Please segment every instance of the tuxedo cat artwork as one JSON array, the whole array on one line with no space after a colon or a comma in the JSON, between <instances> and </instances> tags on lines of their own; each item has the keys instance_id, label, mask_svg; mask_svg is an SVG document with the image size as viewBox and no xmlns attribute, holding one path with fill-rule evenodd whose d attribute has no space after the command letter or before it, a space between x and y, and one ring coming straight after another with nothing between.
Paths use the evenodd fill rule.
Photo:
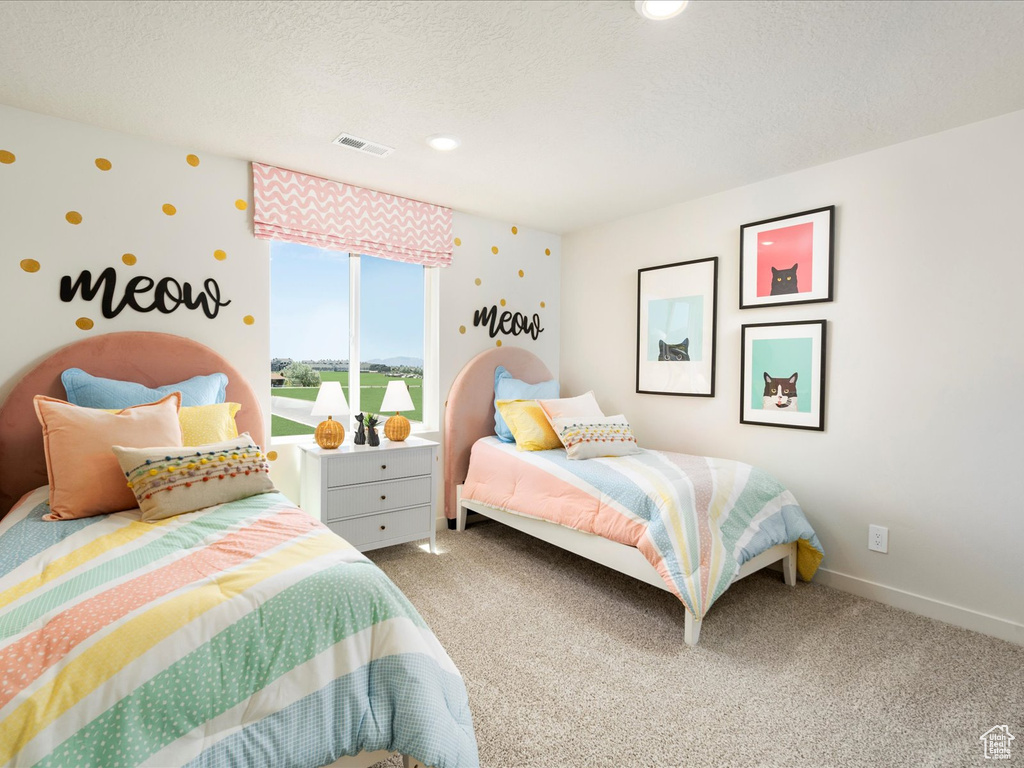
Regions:
<instances>
[{"instance_id":1,"label":"tuxedo cat artwork","mask_svg":"<svg viewBox=\"0 0 1024 768\"><path fill-rule=\"evenodd\" d=\"M765 372L763 373L765 384L762 406L764 410L785 410L797 411L797 390L796 386L798 374L794 373L788 378L775 378Z\"/></svg>"},{"instance_id":2,"label":"tuxedo cat artwork","mask_svg":"<svg viewBox=\"0 0 1024 768\"><path fill-rule=\"evenodd\" d=\"M675 344L669 344L662 340L658 340L659 348L658 361L690 361L689 350L689 338L685 338L683 341Z\"/></svg>"},{"instance_id":3,"label":"tuxedo cat artwork","mask_svg":"<svg viewBox=\"0 0 1024 768\"><path fill-rule=\"evenodd\" d=\"M798 264L794 264L791 268L785 269L778 269L771 266L772 278L770 295L781 295L798 293L797 280L797 272Z\"/></svg>"}]
</instances>

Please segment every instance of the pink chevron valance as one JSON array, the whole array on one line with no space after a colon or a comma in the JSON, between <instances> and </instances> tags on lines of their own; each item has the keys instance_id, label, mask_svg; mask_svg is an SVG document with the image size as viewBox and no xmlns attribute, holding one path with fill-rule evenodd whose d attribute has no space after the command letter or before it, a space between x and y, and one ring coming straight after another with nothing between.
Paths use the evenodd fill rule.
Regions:
<instances>
[{"instance_id":1,"label":"pink chevron valance","mask_svg":"<svg viewBox=\"0 0 1024 768\"><path fill-rule=\"evenodd\" d=\"M451 209L253 162L254 202L254 227L257 238L297 242L324 248L431 266L449 266L453 249Z\"/></svg>"}]
</instances>

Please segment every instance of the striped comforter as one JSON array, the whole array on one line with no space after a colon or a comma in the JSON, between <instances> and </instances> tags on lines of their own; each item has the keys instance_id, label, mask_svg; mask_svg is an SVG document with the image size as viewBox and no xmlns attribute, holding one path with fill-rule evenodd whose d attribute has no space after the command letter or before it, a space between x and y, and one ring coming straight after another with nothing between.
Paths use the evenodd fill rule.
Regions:
<instances>
[{"instance_id":1,"label":"striped comforter","mask_svg":"<svg viewBox=\"0 0 1024 768\"><path fill-rule=\"evenodd\" d=\"M383 573L348 544L275 492L152 523L140 523L137 511L70 521L44 522L46 489L39 489L0 522L0 766L192 766L197 767L323 766L342 756L383 749L399 751L437 768L479 765L463 679L418 613Z\"/></svg>"},{"instance_id":2,"label":"striped comforter","mask_svg":"<svg viewBox=\"0 0 1024 768\"><path fill-rule=\"evenodd\" d=\"M824 552L794 496L767 472L739 462L649 450L625 457L569 461L563 448L544 451L518 451L515 445L487 436L473 446L463 498L527 516L542 518L638 548L694 617L700 619L730 585L743 563L775 545L798 542L798 574L805 580L811 580Z\"/></svg>"}]
</instances>

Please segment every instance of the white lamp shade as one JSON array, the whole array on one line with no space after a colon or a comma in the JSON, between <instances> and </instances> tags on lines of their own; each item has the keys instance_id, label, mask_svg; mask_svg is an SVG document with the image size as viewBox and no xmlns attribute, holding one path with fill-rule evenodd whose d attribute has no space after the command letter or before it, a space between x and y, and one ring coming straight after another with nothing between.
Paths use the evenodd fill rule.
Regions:
<instances>
[{"instance_id":1,"label":"white lamp shade","mask_svg":"<svg viewBox=\"0 0 1024 768\"><path fill-rule=\"evenodd\" d=\"M326 416L341 417L349 414L349 407L339 381L328 381L321 384L317 397L311 412L311 416Z\"/></svg>"},{"instance_id":2,"label":"white lamp shade","mask_svg":"<svg viewBox=\"0 0 1024 768\"><path fill-rule=\"evenodd\" d=\"M410 411L414 410L414 406L412 402L410 394L405 381L389 381L381 406L381 412L395 412Z\"/></svg>"}]
</instances>

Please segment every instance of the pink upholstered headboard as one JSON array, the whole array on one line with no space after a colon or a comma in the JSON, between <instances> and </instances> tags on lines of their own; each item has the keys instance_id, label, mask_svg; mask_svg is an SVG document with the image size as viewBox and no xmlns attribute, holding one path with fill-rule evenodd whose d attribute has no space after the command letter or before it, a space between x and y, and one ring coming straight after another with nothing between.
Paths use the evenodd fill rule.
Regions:
<instances>
[{"instance_id":1,"label":"pink upholstered headboard","mask_svg":"<svg viewBox=\"0 0 1024 768\"><path fill-rule=\"evenodd\" d=\"M484 352L473 358L460 372L452 385L446 405L444 435L445 514L450 520L455 517L455 488L465 480L468 469L471 449L474 443L482 437L494 434L494 373L497 366L502 365L516 378L533 384L553 378L545 364L531 352L517 347L501 347Z\"/></svg>"},{"instance_id":2,"label":"pink upholstered headboard","mask_svg":"<svg viewBox=\"0 0 1024 768\"><path fill-rule=\"evenodd\" d=\"M189 339L168 334L148 332L124 332L96 336L62 347L34 367L20 380L0 407L0 518L4 515L23 494L47 483L47 477L41 427L37 420L32 400L37 393L66 400L66 394L59 377L66 368L78 367L95 376L132 381L153 387L174 383L198 375L222 372L229 377L225 400L242 404L236 420L240 432L248 431L259 445L264 445L265 432L263 415L256 393L238 370L212 349Z\"/></svg>"}]
</instances>

